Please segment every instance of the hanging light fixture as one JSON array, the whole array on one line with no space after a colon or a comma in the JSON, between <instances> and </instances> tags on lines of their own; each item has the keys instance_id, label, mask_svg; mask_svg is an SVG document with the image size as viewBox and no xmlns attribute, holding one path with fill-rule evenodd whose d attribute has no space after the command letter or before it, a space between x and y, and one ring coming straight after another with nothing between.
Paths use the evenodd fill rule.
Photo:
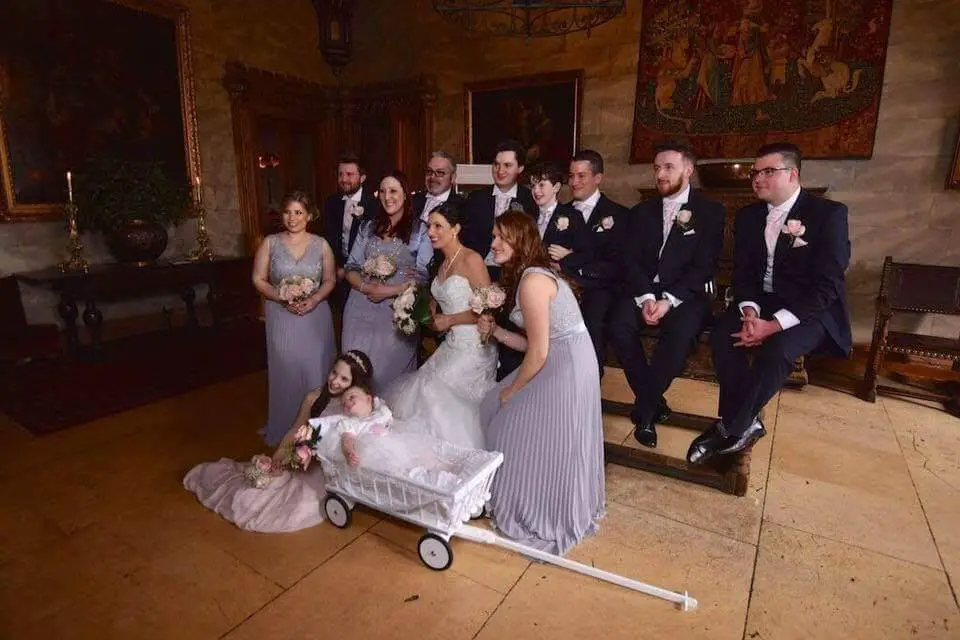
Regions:
<instances>
[{"instance_id":1,"label":"hanging light fixture","mask_svg":"<svg viewBox=\"0 0 960 640\"><path fill-rule=\"evenodd\" d=\"M312 0L318 21L319 39L319 48L326 62L331 66L334 73L339 74L345 65L350 61L352 53L352 18L355 0Z\"/></svg>"},{"instance_id":2,"label":"hanging light fixture","mask_svg":"<svg viewBox=\"0 0 960 640\"><path fill-rule=\"evenodd\" d=\"M562 35L585 30L589 34L590 30L614 18L624 10L625 0L433 0L435 10L443 17L467 30L494 36L531 38Z\"/></svg>"}]
</instances>

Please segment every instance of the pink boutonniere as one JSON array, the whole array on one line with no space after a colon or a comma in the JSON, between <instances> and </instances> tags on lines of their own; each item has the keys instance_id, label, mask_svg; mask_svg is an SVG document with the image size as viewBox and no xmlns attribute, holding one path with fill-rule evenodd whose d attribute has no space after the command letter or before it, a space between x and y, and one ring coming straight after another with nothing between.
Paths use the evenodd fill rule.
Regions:
<instances>
[{"instance_id":1,"label":"pink boutonniere","mask_svg":"<svg viewBox=\"0 0 960 640\"><path fill-rule=\"evenodd\" d=\"M799 219L792 219L786 221L782 228L782 233L790 236L792 247L799 247L806 246L808 243L801 238L805 234L806 228Z\"/></svg>"}]
</instances>

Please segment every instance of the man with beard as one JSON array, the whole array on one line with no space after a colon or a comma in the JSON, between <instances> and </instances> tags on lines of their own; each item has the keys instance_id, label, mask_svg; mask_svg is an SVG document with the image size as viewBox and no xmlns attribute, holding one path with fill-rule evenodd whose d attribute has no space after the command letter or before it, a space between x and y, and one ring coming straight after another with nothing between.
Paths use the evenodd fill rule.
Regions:
<instances>
[{"instance_id":1,"label":"man with beard","mask_svg":"<svg viewBox=\"0 0 960 640\"><path fill-rule=\"evenodd\" d=\"M425 171L425 183L426 191L417 193L412 200L413 212L418 214L422 220L426 222L430 212L440 205L448 201L455 202L458 206L462 206L463 197L454 192L456 181L456 163L452 155L444 151L436 151L432 153Z\"/></svg>"},{"instance_id":2,"label":"man with beard","mask_svg":"<svg viewBox=\"0 0 960 640\"><path fill-rule=\"evenodd\" d=\"M611 318L611 340L635 399L630 418L635 425L634 437L642 445L653 448L657 445L656 422L664 420L670 412L662 395L682 369L686 358L710 316L712 299L706 286L715 276L723 241L725 210L722 204L708 198L689 184L696 160L688 146L676 142L666 142L656 147L653 166L659 195L636 206L628 217L630 223L624 234L621 257L625 283ZM659 338L648 362L640 337L640 322L659 328Z\"/></svg>"},{"instance_id":3,"label":"man with beard","mask_svg":"<svg viewBox=\"0 0 960 640\"><path fill-rule=\"evenodd\" d=\"M379 205L377 198L363 186L367 176L364 165L357 155L343 155L338 162L338 193L327 198L324 204L323 215L324 235L333 250L338 270L338 284L331 298L332 307L342 310L351 287L342 278L342 269L351 251L363 221L373 219Z\"/></svg>"}]
</instances>

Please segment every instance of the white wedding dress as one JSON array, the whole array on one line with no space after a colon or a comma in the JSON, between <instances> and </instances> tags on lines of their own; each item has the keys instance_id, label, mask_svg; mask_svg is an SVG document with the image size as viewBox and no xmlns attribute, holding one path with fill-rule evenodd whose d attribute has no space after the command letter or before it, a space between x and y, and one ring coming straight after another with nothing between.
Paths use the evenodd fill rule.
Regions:
<instances>
[{"instance_id":1,"label":"white wedding dress","mask_svg":"<svg viewBox=\"0 0 960 640\"><path fill-rule=\"evenodd\" d=\"M451 328L438 348L418 371L399 377L382 395L398 420L397 427L403 430L423 431L439 439L463 447L474 449L485 449L485 437L480 423L479 406L485 394L496 385L497 350L494 343L482 344L475 325L458 325ZM469 281L461 275L451 275L442 283L435 277L431 284L431 293L444 314L456 314L468 309L472 291Z\"/></svg>"}]
</instances>

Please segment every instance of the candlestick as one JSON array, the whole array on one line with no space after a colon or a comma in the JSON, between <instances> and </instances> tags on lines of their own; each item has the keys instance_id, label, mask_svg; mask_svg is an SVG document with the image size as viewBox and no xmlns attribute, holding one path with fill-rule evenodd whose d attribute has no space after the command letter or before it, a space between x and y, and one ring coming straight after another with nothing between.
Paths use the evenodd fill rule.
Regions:
<instances>
[{"instance_id":1,"label":"candlestick","mask_svg":"<svg viewBox=\"0 0 960 640\"><path fill-rule=\"evenodd\" d=\"M83 246L80 240L76 219L77 213L77 207L72 201L72 190L70 192L71 202L66 205L65 210L68 225L69 237L68 246L69 258L58 265L61 272L65 273L74 272L87 273L89 270L89 264L83 256ZM68 171L68 189L70 184L69 177L70 175Z\"/></svg>"},{"instance_id":2,"label":"candlestick","mask_svg":"<svg viewBox=\"0 0 960 640\"><path fill-rule=\"evenodd\" d=\"M214 261L215 257L210 242L209 236L206 229L205 218L206 213L201 201L198 199L195 206L197 215L196 247L188 253L187 259L197 261ZM198 186L200 181L199 176L196 180Z\"/></svg>"},{"instance_id":3,"label":"candlestick","mask_svg":"<svg viewBox=\"0 0 960 640\"><path fill-rule=\"evenodd\" d=\"M199 175L195 177L195 200L198 205L202 205L202 196L201 179Z\"/></svg>"},{"instance_id":4,"label":"candlestick","mask_svg":"<svg viewBox=\"0 0 960 640\"><path fill-rule=\"evenodd\" d=\"M72 205L73 201L72 178L72 172L67 170L66 175L68 187L68 195L69 201Z\"/></svg>"}]
</instances>

